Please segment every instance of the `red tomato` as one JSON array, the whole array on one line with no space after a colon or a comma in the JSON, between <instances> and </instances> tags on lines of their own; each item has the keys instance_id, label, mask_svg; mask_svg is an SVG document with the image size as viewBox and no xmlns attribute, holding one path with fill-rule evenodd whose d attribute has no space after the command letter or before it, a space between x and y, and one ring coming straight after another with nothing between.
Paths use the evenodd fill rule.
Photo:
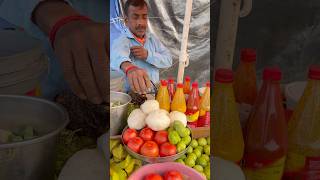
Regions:
<instances>
[{"instance_id":1,"label":"red tomato","mask_svg":"<svg viewBox=\"0 0 320 180\"><path fill-rule=\"evenodd\" d=\"M158 174L152 173L154 174L150 174L145 177L144 180L163 180L162 176L161 176Z\"/></svg>"},{"instance_id":2,"label":"red tomato","mask_svg":"<svg viewBox=\"0 0 320 180\"><path fill-rule=\"evenodd\" d=\"M164 130L156 132L154 139L155 142L159 145L160 145L168 141L168 132Z\"/></svg>"},{"instance_id":3,"label":"red tomato","mask_svg":"<svg viewBox=\"0 0 320 180\"><path fill-rule=\"evenodd\" d=\"M126 130L123 134L123 137L122 137L125 144L127 144L130 139L136 137L137 137L138 134L136 130L134 129L129 128L127 129Z\"/></svg>"},{"instance_id":4,"label":"red tomato","mask_svg":"<svg viewBox=\"0 0 320 180\"><path fill-rule=\"evenodd\" d=\"M180 172L172 170L173 171L170 171L166 172L164 176L164 180L183 180L182 174Z\"/></svg>"},{"instance_id":5,"label":"red tomato","mask_svg":"<svg viewBox=\"0 0 320 180\"><path fill-rule=\"evenodd\" d=\"M176 146L171 144L168 142L161 144L160 147L160 155L161 157L165 156L169 156L177 154L176 153Z\"/></svg>"},{"instance_id":6,"label":"red tomato","mask_svg":"<svg viewBox=\"0 0 320 180\"><path fill-rule=\"evenodd\" d=\"M144 128L140 131L139 136L145 141L153 140L154 132L153 130L147 127Z\"/></svg>"},{"instance_id":7,"label":"red tomato","mask_svg":"<svg viewBox=\"0 0 320 180\"><path fill-rule=\"evenodd\" d=\"M159 155L159 149L157 144L153 141L146 141L142 146L140 150L140 154L145 155L143 156L154 157L158 157Z\"/></svg>"},{"instance_id":8,"label":"red tomato","mask_svg":"<svg viewBox=\"0 0 320 180\"><path fill-rule=\"evenodd\" d=\"M144 142L142 139L143 138L137 137L133 137L135 138L131 138L128 142L127 144L128 148L137 153L139 153L140 149Z\"/></svg>"}]
</instances>

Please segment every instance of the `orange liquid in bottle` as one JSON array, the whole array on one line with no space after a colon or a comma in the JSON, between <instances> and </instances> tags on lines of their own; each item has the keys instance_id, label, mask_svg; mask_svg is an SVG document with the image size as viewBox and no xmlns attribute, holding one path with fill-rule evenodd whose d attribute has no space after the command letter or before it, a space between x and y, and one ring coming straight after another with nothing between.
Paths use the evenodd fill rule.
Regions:
<instances>
[{"instance_id":1,"label":"orange liquid in bottle","mask_svg":"<svg viewBox=\"0 0 320 180\"><path fill-rule=\"evenodd\" d=\"M170 101L172 101L175 93L175 89L174 80L173 78L169 78L168 83L168 88L170 99Z\"/></svg>"},{"instance_id":2,"label":"orange liquid in bottle","mask_svg":"<svg viewBox=\"0 0 320 180\"><path fill-rule=\"evenodd\" d=\"M167 81L165 80L161 80L161 85L158 91L156 99L159 103L160 109L163 109L168 111L169 113L170 111L170 98L169 93L167 87Z\"/></svg>"},{"instance_id":3,"label":"orange liquid in bottle","mask_svg":"<svg viewBox=\"0 0 320 180\"><path fill-rule=\"evenodd\" d=\"M210 82L207 82L206 84L206 88L204 93L201 98L200 105L200 113L197 125L199 127L205 127L210 126Z\"/></svg>"},{"instance_id":4,"label":"orange liquid in bottle","mask_svg":"<svg viewBox=\"0 0 320 180\"><path fill-rule=\"evenodd\" d=\"M183 85L182 83L178 83L177 86L177 88L173 99L171 105L171 111L178 111L184 113L186 112L186 103L185 96L183 92Z\"/></svg>"},{"instance_id":5,"label":"orange liquid in bottle","mask_svg":"<svg viewBox=\"0 0 320 180\"><path fill-rule=\"evenodd\" d=\"M189 95L190 91L191 79L189 76L186 76L183 89L184 94L185 94Z\"/></svg>"},{"instance_id":6,"label":"orange liquid in bottle","mask_svg":"<svg viewBox=\"0 0 320 180\"><path fill-rule=\"evenodd\" d=\"M258 95L257 100L252 110L246 126L246 134L245 143L246 145L244 159L244 171L248 180L272 180L270 179L280 180L282 176L287 152L287 127L284 110L282 103L281 91L280 88L281 72L279 68L274 67L272 68L265 68L263 74L263 83Z\"/></svg>"},{"instance_id":7,"label":"orange liquid in bottle","mask_svg":"<svg viewBox=\"0 0 320 180\"><path fill-rule=\"evenodd\" d=\"M309 180L310 179L320 179L320 169L319 165L320 161L320 66L312 65L309 69L308 80L306 88L305 86L304 92L294 111L294 112L288 126L289 136L289 147L287 159L286 163L284 179L289 180L296 178L297 179Z\"/></svg>"},{"instance_id":8,"label":"orange liquid in bottle","mask_svg":"<svg viewBox=\"0 0 320 180\"><path fill-rule=\"evenodd\" d=\"M228 69L217 69L216 71L214 87L213 96L213 115L212 113L213 121L213 128L212 132L213 144L213 156L217 156L226 160L232 161L236 163L239 163L243 156L244 148L244 143L240 124L238 108L235 100L233 88L232 84L233 82L233 72Z\"/></svg>"}]
</instances>

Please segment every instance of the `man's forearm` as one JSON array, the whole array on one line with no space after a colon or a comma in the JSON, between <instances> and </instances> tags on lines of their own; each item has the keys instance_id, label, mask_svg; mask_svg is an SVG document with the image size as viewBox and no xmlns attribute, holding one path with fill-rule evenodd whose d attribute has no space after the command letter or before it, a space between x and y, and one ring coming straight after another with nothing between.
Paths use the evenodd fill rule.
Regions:
<instances>
[{"instance_id":1,"label":"man's forearm","mask_svg":"<svg viewBox=\"0 0 320 180\"><path fill-rule=\"evenodd\" d=\"M35 9L33 13L33 19L34 23L38 25L39 27L44 33L49 34L49 32L53 26L59 19L63 17L75 15L80 15L72 7L65 2L61 0L46 0L48 1L41 2Z\"/></svg>"}]
</instances>

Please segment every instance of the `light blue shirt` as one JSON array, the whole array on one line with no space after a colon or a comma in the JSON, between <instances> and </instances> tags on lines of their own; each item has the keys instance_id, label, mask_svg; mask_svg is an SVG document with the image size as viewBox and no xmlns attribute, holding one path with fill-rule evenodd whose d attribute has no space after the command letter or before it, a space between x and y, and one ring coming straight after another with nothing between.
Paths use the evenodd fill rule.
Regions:
<instances>
[{"instance_id":1,"label":"light blue shirt","mask_svg":"<svg viewBox=\"0 0 320 180\"><path fill-rule=\"evenodd\" d=\"M36 38L41 40L43 44L44 51L49 58L49 62L48 73L43 79L41 83L41 88L42 96L48 99L52 99L63 90L68 89L68 86L64 79L60 64L55 55L53 50L50 45L48 38L31 20L32 13L35 8L41 0L0 0L0 17L17 26L24 28L24 30L32 36ZM107 5L108 1L104 0L66 0L69 4L81 14L89 17L96 22L105 23L107 22Z\"/></svg>"},{"instance_id":2,"label":"light blue shirt","mask_svg":"<svg viewBox=\"0 0 320 180\"><path fill-rule=\"evenodd\" d=\"M170 52L153 34L149 33L146 34L146 39L144 45L137 41L129 30L125 30L127 31L114 41L110 51L111 55L110 57L111 63L111 69L118 71L124 74L120 67L123 62L128 61L141 68L147 71L147 73L151 81L156 84L159 82L159 69L164 69L168 68L172 66L172 57ZM130 46L144 46L144 48L148 50L148 56L146 60L136 59L130 52ZM130 91L130 87L127 78L126 80L125 87L126 91Z\"/></svg>"}]
</instances>

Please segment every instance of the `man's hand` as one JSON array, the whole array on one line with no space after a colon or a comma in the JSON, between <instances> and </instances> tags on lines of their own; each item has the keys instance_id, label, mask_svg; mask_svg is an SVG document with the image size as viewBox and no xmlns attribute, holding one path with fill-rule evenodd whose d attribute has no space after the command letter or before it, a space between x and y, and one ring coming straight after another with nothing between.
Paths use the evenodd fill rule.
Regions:
<instances>
[{"instance_id":1,"label":"man's hand","mask_svg":"<svg viewBox=\"0 0 320 180\"><path fill-rule=\"evenodd\" d=\"M65 78L73 92L79 97L83 99L87 99L93 103L98 104L107 99L107 89L108 69L107 64L108 58L107 53L109 48L107 45L108 40L106 34L107 24L97 23L89 21L74 21L62 26L58 31L56 35L54 45L55 49L55 53L62 67ZM50 30L57 21L63 17L75 15L80 15L72 7L62 1L56 0L44 1L37 6L33 13L33 20L45 34L49 34Z\"/></svg>"},{"instance_id":2,"label":"man's hand","mask_svg":"<svg viewBox=\"0 0 320 180\"><path fill-rule=\"evenodd\" d=\"M130 86L133 91L142 94L146 94L148 90L151 86L151 83L148 76L147 72L143 69L139 68L135 68L135 69L130 70L127 72L127 76L129 83ZM123 62L121 66L122 69L126 69L130 66L132 66L133 65L129 62Z\"/></svg>"},{"instance_id":3,"label":"man's hand","mask_svg":"<svg viewBox=\"0 0 320 180\"><path fill-rule=\"evenodd\" d=\"M146 60L148 56L148 50L146 49L142 46L132 46L130 49L130 51L134 57L142 60Z\"/></svg>"}]
</instances>

